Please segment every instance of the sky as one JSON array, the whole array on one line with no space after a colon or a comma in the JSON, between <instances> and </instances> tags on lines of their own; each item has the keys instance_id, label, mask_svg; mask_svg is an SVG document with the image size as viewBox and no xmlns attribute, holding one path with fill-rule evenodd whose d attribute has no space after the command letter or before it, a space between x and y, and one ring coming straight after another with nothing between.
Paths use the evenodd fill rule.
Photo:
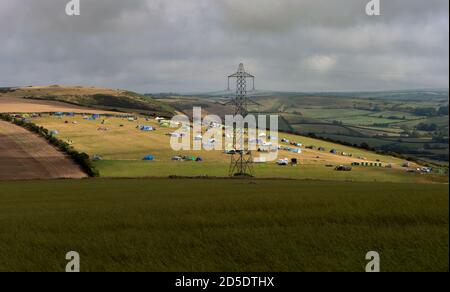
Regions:
<instances>
[{"instance_id":1,"label":"sky","mask_svg":"<svg viewBox=\"0 0 450 292\"><path fill-rule=\"evenodd\" d=\"M443 88L449 88L449 0L381 0L381 16L366 16L365 7L369 0L125 0L81 0L81 16L66 16L65 7L69 0L0 0L0 86L54 85L79 85L118 88L142 92L203 92L224 90L227 85L226 77L236 71L239 63L243 62L248 72L256 76L257 89L283 91L348 91Z\"/></svg>"}]
</instances>

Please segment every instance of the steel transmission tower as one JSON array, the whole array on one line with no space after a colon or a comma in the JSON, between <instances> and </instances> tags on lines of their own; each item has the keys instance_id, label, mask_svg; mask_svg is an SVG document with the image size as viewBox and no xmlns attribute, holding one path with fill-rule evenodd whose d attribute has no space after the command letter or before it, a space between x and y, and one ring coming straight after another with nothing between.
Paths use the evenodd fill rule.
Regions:
<instances>
[{"instance_id":1,"label":"steel transmission tower","mask_svg":"<svg viewBox=\"0 0 450 292\"><path fill-rule=\"evenodd\" d=\"M231 156L231 162L229 172L229 176L252 176L253 172L251 151L245 149L245 127L243 124L242 127L237 126L234 130L233 141L233 147L237 152ZM228 104L234 105L234 116L240 115L245 118L248 114L248 106L250 103L254 104L255 102L251 101L247 96L247 78L252 79L253 83L253 91L255 88L255 77L245 71L243 63L240 63L237 72L229 76L228 77L228 90L230 90L230 78L236 78L236 94Z\"/></svg>"}]
</instances>

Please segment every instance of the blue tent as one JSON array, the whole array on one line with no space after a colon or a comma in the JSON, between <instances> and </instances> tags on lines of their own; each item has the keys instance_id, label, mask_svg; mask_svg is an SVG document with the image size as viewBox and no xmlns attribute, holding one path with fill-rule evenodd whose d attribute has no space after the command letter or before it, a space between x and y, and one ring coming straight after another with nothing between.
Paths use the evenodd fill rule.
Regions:
<instances>
[{"instance_id":1,"label":"blue tent","mask_svg":"<svg viewBox=\"0 0 450 292\"><path fill-rule=\"evenodd\" d=\"M148 155L144 157L143 160L146 161L154 161L154 156L150 155Z\"/></svg>"},{"instance_id":2,"label":"blue tent","mask_svg":"<svg viewBox=\"0 0 450 292\"><path fill-rule=\"evenodd\" d=\"M336 149L332 149L330 152L330 153L335 154L337 154L337 150Z\"/></svg>"},{"instance_id":3,"label":"blue tent","mask_svg":"<svg viewBox=\"0 0 450 292\"><path fill-rule=\"evenodd\" d=\"M94 119L99 119L100 117L100 115L98 114L93 114L92 117Z\"/></svg>"},{"instance_id":4,"label":"blue tent","mask_svg":"<svg viewBox=\"0 0 450 292\"><path fill-rule=\"evenodd\" d=\"M144 131L154 131L154 128L151 126L141 126L141 130Z\"/></svg>"}]
</instances>

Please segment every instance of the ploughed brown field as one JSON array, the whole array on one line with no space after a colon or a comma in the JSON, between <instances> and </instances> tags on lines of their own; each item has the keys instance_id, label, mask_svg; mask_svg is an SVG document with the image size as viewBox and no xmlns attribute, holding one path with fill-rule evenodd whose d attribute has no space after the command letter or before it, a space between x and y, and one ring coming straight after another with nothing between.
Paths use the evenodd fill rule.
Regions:
<instances>
[{"instance_id":1,"label":"ploughed brown field","mask_svg":"<svg viewBox=\"0 0 450 292\"><path fill-rule=\"evenodd\" d=\"M0 121L0 180L38 179L59 178L82 178L87 176L79 166L63 153L47 143L47 141L36 134L30 132L25 129L4 121Z\"/></svg>"}]
</instances>

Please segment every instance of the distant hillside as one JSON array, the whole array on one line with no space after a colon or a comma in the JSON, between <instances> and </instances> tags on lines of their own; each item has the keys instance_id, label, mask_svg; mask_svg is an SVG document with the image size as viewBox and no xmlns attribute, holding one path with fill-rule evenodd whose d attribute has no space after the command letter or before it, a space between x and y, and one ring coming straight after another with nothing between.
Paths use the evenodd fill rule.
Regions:
<instances>
[{"instance_id":1,"label":"distant hillside","mask_svg":"<svg viewBox=\"0 0 450 292\"><path fill-rule=\"evenodd\" d=\"M5 96L28 99L58 101L76 105L101 109L111 110L168 116L172 116L175 111L171 106L147 96L145 96L132 92L118 89L98 88L94 87L66 86L52 85L54 86L33 86L27 87L5 88L0 92Z\"/></svg>"},{"instance_id":2,"label":"distant hillside","mask_svg":"<svg viewBox=\"0 0 450 292\"><path fill-rule=\"evenodd\" d=\"M449 89L430 89L420 90L404 90L382 91L350 91L346 92L342 91L328 92L299 92L256 90L251 90L248 92L248 96L255 97L281 97L288 98L293 97L297 98L302 97L328 97L341 98L364 99L374 99L396 101L433 101L448 102L449 94ZM160 97L164 98L172 96L198 97L221 98L232 97L235 93L233 90L229 91L222 91L186 94L166 93L155 94L157 98Z\"/></svg>"}]
</instances>

